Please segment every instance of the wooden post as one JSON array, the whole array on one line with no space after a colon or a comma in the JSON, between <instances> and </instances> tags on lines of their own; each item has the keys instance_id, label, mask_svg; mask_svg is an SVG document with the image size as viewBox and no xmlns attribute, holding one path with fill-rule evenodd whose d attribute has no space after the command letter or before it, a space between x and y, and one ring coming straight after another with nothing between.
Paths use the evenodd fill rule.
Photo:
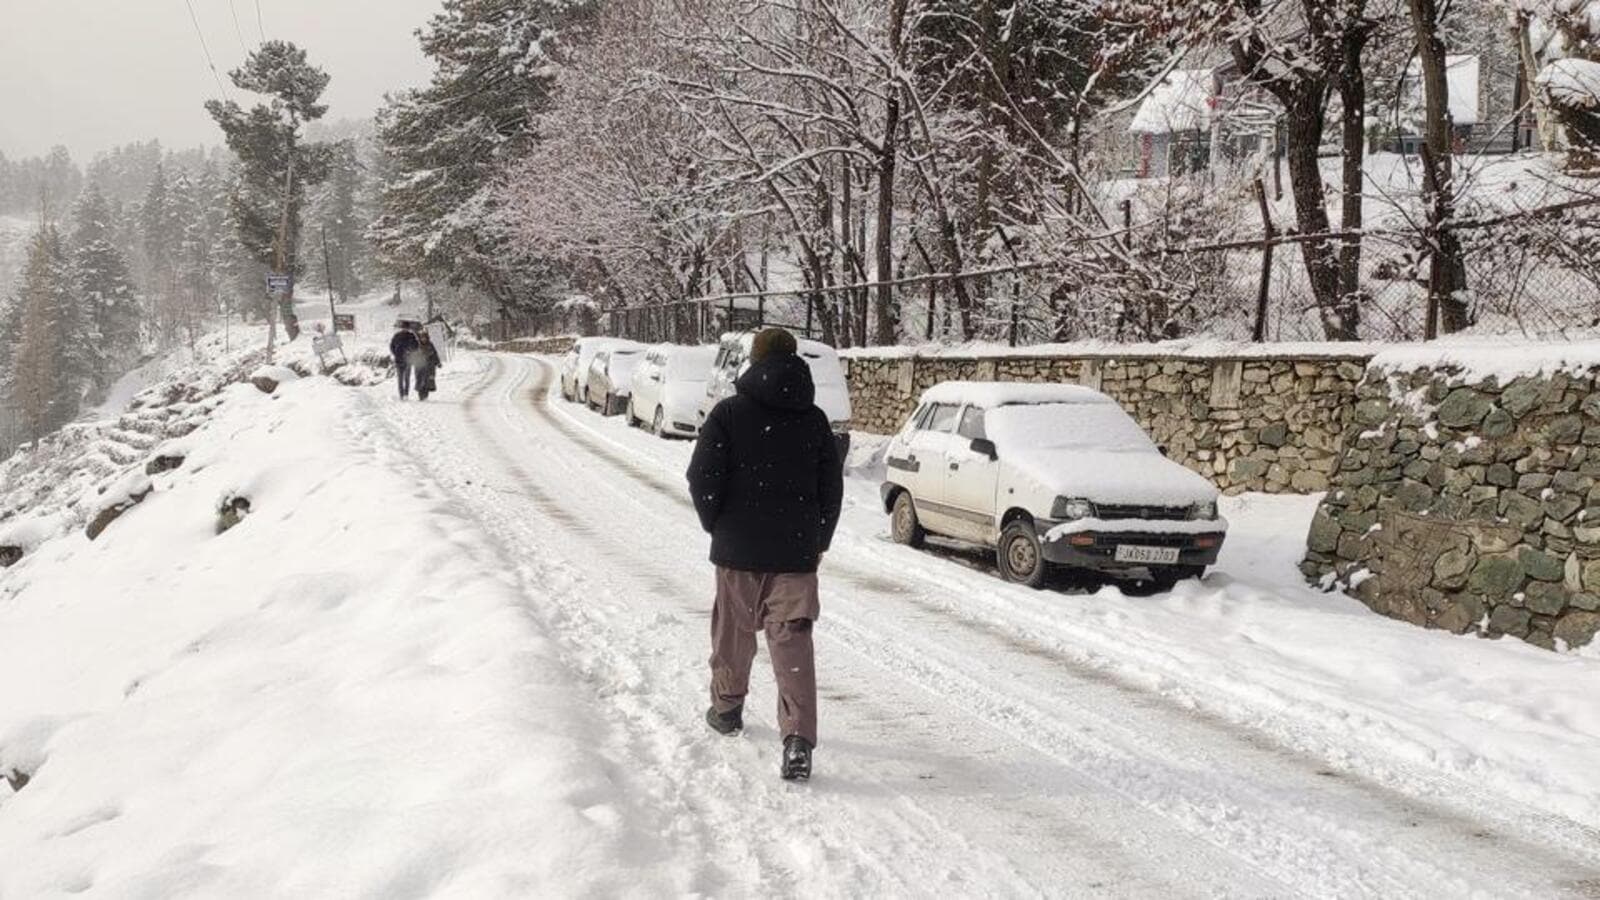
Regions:
<instances>
[{"instance_id":1,"label":"wooden post","mask_svg":"<svg viewBox=\"0 0 1600 900\"><path fill-rule=\"evenodd\" d=\"M1252 337L1253 341L1259 343L1265 341L1269 311L1270 287L1275 244L1277 233L1267 201L1265 188L1260 178L1256 178L1254 186L1255 193L1263 223L1264 232L1261 247L1261 270L1259 282L1256 313Z\"/></svg>"},{"instance_id":2,"label":"wooden post","mask_svg":"<svg viewBox=\"0 0 1600 900\"><path fill-rule=\"evenodd\" d=\"M330 320L330 330L337 334L335 297L333 284L331 276L331 265L325 226L321 226L321 240L324 258L325 273L329 294Z\"/></svg>"}]
</instances>

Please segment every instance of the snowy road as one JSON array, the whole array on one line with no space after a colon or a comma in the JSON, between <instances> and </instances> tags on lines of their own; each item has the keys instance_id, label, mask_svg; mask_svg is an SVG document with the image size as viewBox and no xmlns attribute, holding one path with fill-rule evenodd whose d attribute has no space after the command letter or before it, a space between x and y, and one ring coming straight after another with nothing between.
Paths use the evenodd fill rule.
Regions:
<instances>
[{"instance_id":1,"label":"snowy road","mask_svg":"<svg viewBox=\"0 0 1600 900\"><path fill-rule=\"evenodd\" d=\"M688 446L655 441L548 398L553 368L526 357L481 357L473 373L429 405L372 402L427 473L470 509L519 568L533 616L559 645L588 690L575 701L609 726L596 760L636 803L637 865L670 860L682 891L899 895L941 892L1013 895L1220 896L1600 896L1600 844L1593 831L1431 771L1391 761L1376 773L1289 748L1294 742L1205 713L1062 651L1050 615L1053 595L1028 593L936 556L889 545L880 518L861 506L849 512L824 569L824 614L818 630L822 717L817 778L802 789L778 781L771 687L759 661L743 739L723 740L702 727L711 570L680 476Z\"/></svg>"}]
</instances>

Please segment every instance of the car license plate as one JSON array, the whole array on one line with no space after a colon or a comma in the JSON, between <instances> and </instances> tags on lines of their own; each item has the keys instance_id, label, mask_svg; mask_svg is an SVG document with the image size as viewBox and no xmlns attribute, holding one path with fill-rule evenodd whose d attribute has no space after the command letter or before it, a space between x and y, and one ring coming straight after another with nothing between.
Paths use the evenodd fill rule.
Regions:
<instances>
[{"instance_id":1,"label":"car license plate","mask_svg":"<svg viewBox=\"0 0 1600 900\"><path fill-rule=\"evenodd\" d=\"M1118 545L1115 554L1116 562L1155 564L1176 564L1179 560L1179 548L1152 547L1131 545Z\"/></svg>"}]
</instances>

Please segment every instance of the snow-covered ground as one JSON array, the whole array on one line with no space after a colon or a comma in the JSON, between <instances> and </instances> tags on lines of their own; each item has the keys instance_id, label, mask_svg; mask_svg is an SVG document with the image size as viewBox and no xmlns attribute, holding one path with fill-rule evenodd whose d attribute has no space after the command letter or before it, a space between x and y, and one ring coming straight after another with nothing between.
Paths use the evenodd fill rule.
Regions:
<instances>
[{"instance_id":1,"label":"snow-covered ground","mask_svg":"<svg viewBox=\"0 0 1600 900\"><path fill-rule=\"evenodd\" d=\"M288 382L269 397L247 384L228 388L176 471L154 476L155 493L92 542L75 529L0 574L0 769L33 776L15 795L0 782L0 898L91 890L107 896L681 895L1588 896L1600 882L1600 657L1421 631L1303 586L1295 569L1313 505L1309 498L1237 497L1225 557L1208 580L1159 596L1026 590L997 582L982 557L949 548L918 553L889 543L876 496L872 440L858 446L841 535L824 567L824 616L818 628L823 723L816 780L802 788L778 781L770 683L757 675L744 738L723 740L701 726L711 571L681 483L689 444L660 441L548 398L551 364L526 357L465 355L444 374L436 402L399 404L387 386L350 389L316 377ZM217 507L230 496L249 496L252 511L237 527L217 535Z\"/></svg>"}]
</instances>

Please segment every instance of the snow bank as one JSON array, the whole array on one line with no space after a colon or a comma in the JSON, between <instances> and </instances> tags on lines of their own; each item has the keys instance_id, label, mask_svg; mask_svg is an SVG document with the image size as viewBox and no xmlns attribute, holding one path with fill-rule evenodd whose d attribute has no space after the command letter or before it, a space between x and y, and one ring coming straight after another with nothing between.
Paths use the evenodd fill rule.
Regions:
<instances>
[{"instance_id":1,"label":"snow bank","mask_svg":"<svg viewBox=\"0 0 1600 900\"><path fill-rule=\"evenodd\" d=\"M928 344L845 349L838 352L842 358L889 359L915 357L970 359L997 357L1078 357L1115 359L1121 357L1203 359L1348 359L1362 362L1389 345L1357 342L1280 342L1260 343L1229 341L1201 336L1154 343L1119 343L1100 341L1040 344L1016 347L1000 343Z\"/></svg>"},{"instance_id":2,"label":"snow bank","mask_svg":"<svg viewBox=\"0 0 1600 900\"><path fill-rule=\"evenodd\" d=\"M1458 371L1460 380L1473 383L1493 376L1503 383L1517 377L1561 372L1576 373L1600 366L1600 341L1562 342L1519 341L1483 337L1448 339L1425 344L1394 345L1376 354L1368 365L1371 369L1382 372L1424 369L1452 369Z\"/></svg>"},{"instance_id":3,"label":"snow bank","mask_svg":"<svg viewBox=\"0 0 1600 900\"><path fill-rule=\"evenodd\" d=\"M572 701L572 677L549 640L532 626L513 570L404 456L397 437L374 425L367 395L315 378L284 386L274 399L241 384L190 441L191 464L163 477L162 487L91 543L79 532L49 542L0 576L0 762L32 776L18 793L0 783L0 896L38 896L90 890L117 896L300 896L327 893L379 895L682 894L691 887L672 866L655 866L647 877L629 865L651 838L631 822L629 793L592 754L606 727ZM213 528L218 495L248 489L255 513L220 537Z\"/></svg>"}]
</instances>

